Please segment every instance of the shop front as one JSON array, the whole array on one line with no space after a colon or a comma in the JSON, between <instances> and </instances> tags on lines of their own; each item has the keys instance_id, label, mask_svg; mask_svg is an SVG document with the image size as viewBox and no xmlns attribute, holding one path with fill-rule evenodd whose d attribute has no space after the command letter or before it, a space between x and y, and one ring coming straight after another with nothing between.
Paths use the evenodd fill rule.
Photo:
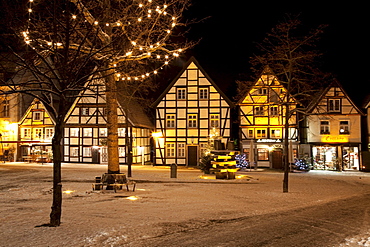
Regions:
<instances>
[{"instance_id":1,"label":"shop front","mask_svg":"<svg viewBox=\"0 0 370 247\"><path fill-rule=\"evenodd\" d=\"M359 170L360 166L360 162L359 153L360 151L359 144L340 144L342 145L334 144L328 144L322 145L318 144L318 145L312 145L313 168L319 170L336 170L340 171L345 170Z\"/></svg>"},{"instance_id":2,"label":"shop front","mask_svg":"<svg viewBox=\"0 0 370 247\"><path fill-rule=\"evenodd\" d=\"M283 169L283 156L284 144L282 139L256 139L254 140L250 140L243 144L243 153L246 154L246 158L251 167L258 167L279 169ZM289 151L289 158L291 164L297 157L298 143L295 141L289 141L288 149Z\"/></svg>"}]
</instances>

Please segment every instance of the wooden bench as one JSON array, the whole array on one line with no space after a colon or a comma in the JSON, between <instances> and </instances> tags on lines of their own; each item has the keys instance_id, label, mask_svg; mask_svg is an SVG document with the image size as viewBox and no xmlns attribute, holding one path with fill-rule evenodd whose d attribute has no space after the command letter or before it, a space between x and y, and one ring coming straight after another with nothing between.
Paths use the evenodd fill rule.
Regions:
<instances>
[{"instance_id":1,"label":"wooden bench","mask_svg":"<svg viewBox=\"0 0 370 247\"><path fill-rule=\"evenodd\" d=\"M125 185L128 192L129 190L129 185L132 185L133 187L132 191L135 191L136 186L136 182L128 180L125 174L110 174L104 173L101 178L96 176L95 180L97 180L92 185L93 190L100 190L104 189L104 185L106 188L106 190L113 189L115 193L117 190L121 190Z\"/></svg>"}]
</instances>

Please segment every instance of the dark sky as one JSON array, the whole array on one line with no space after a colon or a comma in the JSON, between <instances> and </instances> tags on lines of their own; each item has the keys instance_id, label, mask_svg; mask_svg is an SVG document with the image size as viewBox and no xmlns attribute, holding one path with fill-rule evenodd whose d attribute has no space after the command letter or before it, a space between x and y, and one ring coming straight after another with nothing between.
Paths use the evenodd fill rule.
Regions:
<instances>
[{"instance_id":1,"label":"dark sky","mask_svg":"<svg viewBox=\"0 0 370 247\"><path fill-rule=\"evenodd\" d=\"M300 14L300 19L305 26L315 28L321 24L328 24L320 42L321 50L324 54L323 61L324 65L323 70L334 74L337 79L342 83L349 94L356 102L360 102L370 88L370 79L365 74L368 67L368 58L370 54L369 39L366 34L370 31L368 8L363 1L360 5L354 1L335 2L335 4L328 4L324 1L320 4L309 1L297 1L293 4L282 1L231 1L195 0L190 12L196 18L211 17L202 23L193 26L191 33L195 38L203 38L193 50L195 56L204 67L211 68L216 73L208 73L219 77L226 77L232 82L234 76L241 73L250 73L249 57L256 51L255 42L260 42L265 36L278 22L283 20L285 14Z\"/></svg>"}]
</instances>

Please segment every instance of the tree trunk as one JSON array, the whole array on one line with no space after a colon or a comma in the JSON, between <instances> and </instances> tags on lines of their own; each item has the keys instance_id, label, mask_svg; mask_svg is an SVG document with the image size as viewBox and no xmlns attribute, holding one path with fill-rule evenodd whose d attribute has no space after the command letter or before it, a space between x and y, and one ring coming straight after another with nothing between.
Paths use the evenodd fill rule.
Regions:
<instances>
[{"instance_id":1,"label":"tree trunk","mask_svg":"<svg viewBox=\"0 0 370 247\"><path fill-rule=\"evenodd\" d=\"M118 146L118 120L117 111L118 107L117 98L117 88L116 81L114 76L113 69L107 69L103 74L106 81L106 99L107 121L107 128L108 134L107 138L108 154L108 173L112 174L116 174L120 173L119 161Z\"/></svg>"},{"instance_id":2,"label":"tree trunk","mask_svg":"<svg viewBox=\"0 0 370 247\"><path fill-rule=\"evenodd\" d=\"M62 162L61 141L63 136L64 124L64 117L58 117L55 127L54 134L52 141L53 159L53 201L51 209L50 218L50 222L49 226L55 227L60 225L61 221L62 205L62 193L61 170L61 160Z\"/></svg>"}]
</instances>

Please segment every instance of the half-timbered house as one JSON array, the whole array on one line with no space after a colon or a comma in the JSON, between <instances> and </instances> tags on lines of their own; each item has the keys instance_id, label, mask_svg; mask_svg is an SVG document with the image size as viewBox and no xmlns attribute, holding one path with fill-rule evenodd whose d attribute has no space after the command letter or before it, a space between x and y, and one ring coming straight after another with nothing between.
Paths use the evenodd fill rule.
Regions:
<instances>
[{"instance_id":1,"label":"half-timbered house","mask_svg":"<svg viewBox=\"0 0 370 247\"><path fill-rule=\"evenodd\" d=\"M55 122L50 116L42 102L35 98L27 110L24 115L21 119L19 123L19 132L20 142L19 159L26 161L47 162L52 160L52 150L51 141L54 134L54 130Z\"/></svg>"},{"instance_id":2,"label":"half-timbered house","mask_svg":"<svg viewBox=\"0 0 370 247\"><path fill-rule=\"evenodd\" d=\"M240 136L242 151L246 154L247 158L252 166L259 167L282 168L282 158L284 145L283 145L286 107L287 97L287 91L270 68L266 67L259 78L250 88L245 95L241 98L237 104L239 108ZM297 118L294 112L289 119L289 145L290 149L289 154L291 160L296 156L298 147L298 133ZM294 99L290 96L289 103L290 109L293 110L297 107Z\"/></svg>"},{"instance_id":3,"label":"half-timbered house","mask_svg":"<svg viewBox=\"0 0 370 247\"><path fill-rule=\"evenodd\" d=\"M96 164L108 162L107 151L107 129L106 125L107 121L106 109L105 86L101 80L94 80L87 85L85 90L80 93L67 115L65 120L64 147L64 161L74 163L94 163ZM150 143L151 133L154 127L141 107L133 100L125 101L118 99L119 106L117 110L118 120L118 126L119 162L122 164L127 163L127 159L128 155L132 155L132 163L144 164L150 161L151 152Z\"/></svg>"},{"instance_id":4,"label":"half-timbered house","mask_svg":"<svg viewBox=\"0 0 370 247\"><path fill-rule=\"evenodd\" d=\"M364 114L355 104L350 98L338 81L334 81L320 93L317 99L309 106L307 120L306 119L307 141L311 148L311 152L313 163L315 169L328 169L332 170L353 169L360 169L361 160L360 156L361 146L361 118Z\"/></svg>"},{"instance_id":5,"label":"half-timbered house","mask_svg":"<svg viewBox=\"0 0 370 247\"><path fill-rule=\"evenodd\" d=\"M156 112L156 131L153 135L156 145L155 161L157 165L167 165L175 163L179 165L196 166L202 154L211 148L220 149L224 147L230 138L231 127L230 118L231 102L199 64L195 58L191 58L178 75L161 95L154 104ZM209 147L215 144L217 146Z\"/></svg>"}]
</instances>

